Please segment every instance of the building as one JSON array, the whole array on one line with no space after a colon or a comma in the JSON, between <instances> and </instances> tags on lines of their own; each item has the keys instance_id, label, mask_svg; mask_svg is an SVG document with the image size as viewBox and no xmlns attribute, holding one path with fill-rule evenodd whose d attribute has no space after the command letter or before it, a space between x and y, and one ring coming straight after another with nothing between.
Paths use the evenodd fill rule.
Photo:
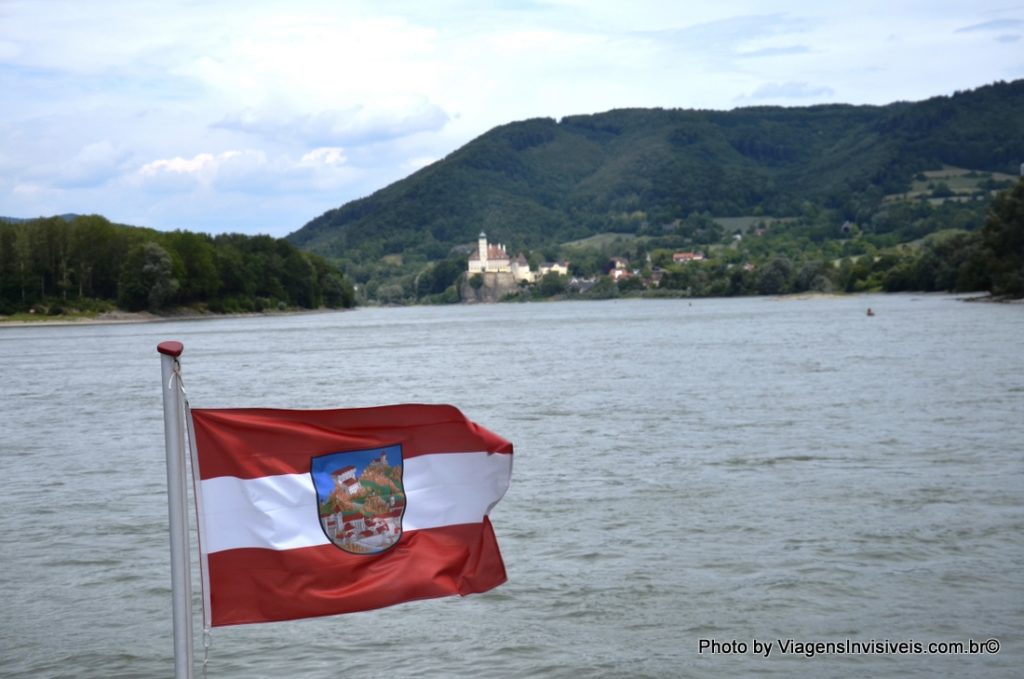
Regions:
<instances>
[{"instance_id":1,"label":"building","mask_svg":"<svg viewBox=\"0 0 1024 679\"><path fill-rule=\"evenodd\" d=\"M529 264L523 254L519 253L512 261L511 266L511 273L516 281L523 281L529 283L534 283L537 277L530 268Z\"/></svg>"},{"instance_id":2,"label":"building","mask_svg":"<svg viewBox=\"0 0 1024 679\"><path fill-rule=\"evenodd\" d=\"M360 486L359 482L355 477L356 470L354 466L347 466L332 473L336 489L343 491L349 495L353 495L360 490Z\"/></svg>"},{"instance_id":3,"label":"building","mask_svg":"<svg viewBox=\"0 0 1024 679\"><path fill-rule=\"evenodd\" d=\"M555 273L564 276L569 276L569 261L560 261L562 262L546 263L539 265L538 277L542 277L548 273Z\"/></svg>"},{"instance_id":4,"label":"building","mask_svg":"<svg viewBox=\"0 0 1024 679\"><path fill-rule=\"evenodd\" d=\"M618 257L612 257L610 260L611 267L608 273L612 280L617 281L627 278L631 276L629 269L629 262L626 258Z\"/></svg>"},{"instance_id":5,"label":"building","mask_svg":"<svg viewBox=\"0 0 1024 679\"><path fill-rule=\"evenodd\" d=\"M705 259L703 253L697 252L675 252L673 255L673 263L684 263L694 261L701 261Z\"/></svg>"},{"instance_id":6,"label":"building","mask_svg":"<svg viewBox=\"0 0 1024 679\"><path fill-rule=\"evenodd\" d=\"M478 248L469 257L467 270L469 276L476 274L492 273L511 274L513 281L531 283L535 282L537 276L531 269L525 257L520 253L514 259L510 258L504 245L500 244L495 245L489 244L485 233L481 232L478 239Z\"/></svg>"},{"instance_id":7,"label":"building","mask_svg":"<svg viewBox=\"0 0 1024 679\"><path fill-rule=\"evenodd\" d=\"M486 233L480 232L478 239L478 250L470 255L468 263L468 272L471 276L477 273L512 273L512 263L505 248L502 244L492 245L488 244Z\"/></svg>"}]
</instances>

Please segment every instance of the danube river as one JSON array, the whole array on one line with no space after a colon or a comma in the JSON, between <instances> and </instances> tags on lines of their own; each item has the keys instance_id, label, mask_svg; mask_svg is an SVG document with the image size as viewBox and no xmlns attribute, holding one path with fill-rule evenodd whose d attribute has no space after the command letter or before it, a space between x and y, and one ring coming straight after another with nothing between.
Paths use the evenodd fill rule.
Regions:
<instances>
[{"instance_id":1,"label":"danube river","mask_svg":"<svg viewBox=\"0 0 1024 679\"><path fill-rule=\"evenodd\" d=\"M173 672L159 341L182 340L184 381L195 406L349 407L408 402L450 403L516 445L512 487L491 516L505 558L510 582L487 594L418 602L356 615L214 629L207 659L210 677L704 677L789 676L1016 677L1024 663L1024 306L970 303L947 296L878 295L829 298L575 302L357 310L349 312L119 325L0 328L0 677L167 677Z\"/></svg>"}]
</instances>

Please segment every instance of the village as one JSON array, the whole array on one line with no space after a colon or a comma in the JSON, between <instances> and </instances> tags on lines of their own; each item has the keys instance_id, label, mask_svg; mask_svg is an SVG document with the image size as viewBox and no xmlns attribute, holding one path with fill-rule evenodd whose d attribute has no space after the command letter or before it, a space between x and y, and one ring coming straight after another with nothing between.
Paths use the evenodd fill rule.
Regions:
<instances>
[{"instance_id":1,"label":"village","mask_svg":"<svg viewBox=\"0 0 1024 679\"><path fill-rule=\"evenodd\" d=\"M476 275L484 286L512 290L518 286L535 284L549 274L555 274L566 277L568 289L586 294L599 280L595 277L586 278L574 276L570 273L570 262L566 260L541 263L535 272L522 252L511 258L505 245L489 243L485 232L480 232L477 247L468 257L467 270L467 281ZM644 268L632 266L625 257L610 257L607 266L607 275L615 284L632 279L637 280L640 287L658 287L665 272L659 267L652 265L648 254L644 267L650 272L644 275ZM697 251L677 251L672 254L672 264L682 264L705 261L704 253ZM754 265L744 265L745 270L752 271Z\"/></svg>"}]
</instances>

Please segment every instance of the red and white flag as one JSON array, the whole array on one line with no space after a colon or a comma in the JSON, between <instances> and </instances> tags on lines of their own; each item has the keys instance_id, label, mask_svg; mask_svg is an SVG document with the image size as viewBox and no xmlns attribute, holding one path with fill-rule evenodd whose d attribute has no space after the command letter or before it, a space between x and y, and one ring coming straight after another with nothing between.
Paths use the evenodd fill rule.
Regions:
<instances>
[{"instance_id":1,"label":"red and white flag","mask_svg":"<svg viewBox=\"0 0 1024 679\"><path fill-rule=\"evenodd\" d=\"M419 599L484 592L506 581L506 573L488 514L510 486L512 443L466 419L458 409L444 405L398 405L372 408L308 411L263 409L193 409L200 544L211 624L215 626L284 620L368 610Z\"/></svg>"}]
</instances>

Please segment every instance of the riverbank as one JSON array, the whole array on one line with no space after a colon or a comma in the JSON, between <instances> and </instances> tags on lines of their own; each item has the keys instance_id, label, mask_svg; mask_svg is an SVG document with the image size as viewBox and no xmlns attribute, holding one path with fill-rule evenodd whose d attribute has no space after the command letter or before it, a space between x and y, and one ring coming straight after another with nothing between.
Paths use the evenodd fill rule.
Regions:
<instances>
[{"instance_id":1,"label":"riverbank","mask_svg":"<svg viewBox=\"0 0 1024 679\"><path fill-rule=\"evenodd\" d=\"M144 311L140 312L132 312L117 310L98 313L94 315L66 316L62 315L54 316L39 315L38 317L22 314L15 316L0 316L0 329L7 327L111 325L117 324L153 323L176 321L204 320L222 318L272 317L301 314L326 313L346 310L321 308L313 310L301 309L278 311L235 313L222 314L192 310L181 310L159 315Z\"/></svg>"},{"instance_id":2,"label":"riverbank","mask_svg":"<svg viewBox=\"0 0 1024 679\"><path fill-rule=\"evenodd\" d=\"M222 314L191 309L184 309L158 315L148 312L132 312L117 310L98 313L94 315L66 316L55 316L19 314L13 317L0 315L0 327L100 325L114 324L153 323L173 321L229 318L273 317L286 315L324 313L352 310L322 308L313 310L305 309L280 310L260 312L230 313ZM882 293L806 292L765 297L777 301L795 301L863 296L870 294L902 294L946 296L953 294L942 292L924 293ZM987 293L964 293L956 296L960 301L1009 304L1024 304L1024 298L995 297ZM668 299L670 297L624 296L621 299ZM671 299L711 299L715 298L671 297ZM528 301L561 301L558 299Z\"/></svg>"}]
</instances>

